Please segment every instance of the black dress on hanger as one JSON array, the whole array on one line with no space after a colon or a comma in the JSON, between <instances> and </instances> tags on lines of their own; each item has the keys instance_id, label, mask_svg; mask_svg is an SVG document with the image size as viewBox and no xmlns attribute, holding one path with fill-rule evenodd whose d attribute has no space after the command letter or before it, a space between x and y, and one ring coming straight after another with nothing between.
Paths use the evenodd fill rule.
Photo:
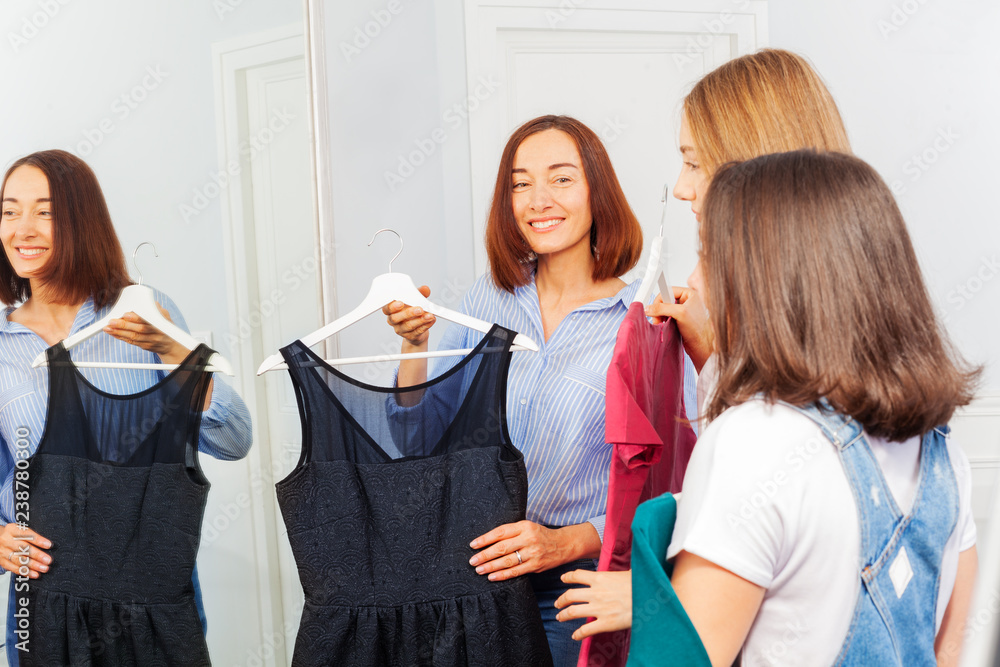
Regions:
<instances>
[{"instance_id":1,"label":"black dress on hanger","mask_svg":"<svg viewBox=\"0 0 1000 667\"><path fill-rule=\"evenodd\" d=\"M61 343L49 349L50 393L45 432L28 466L29 526L52 542L50 570L28 583L28 650L18 653L21 666L89 665L113 666L210 665L207 647L195 604L192 578L209 484L199 468L197 449L202 410L212 373L204 370L213 351L202 345L192 351L178 369L145 391L129 395L110 394L97 389L82 376Z\"/></svg>"},{"instance_id":2,"label":"black dress on hanger","mask_svg":"<svg viewBox=\"0 0 1000 667\"><path fill-rule=\"evenodd\" d=\"M277 485L277 494L306 598L292 661L296 667L327 665L376 666L550 666L552 662L534 595L526 577L493 583L469 565L471 540L499 525L525 519L527 480L522 454L511 444L506 425L505 396L512 332L495 325L473 352L443 375L425 384L400 390L365 385L331 368L300 341L282 349L295 389L303 425L302 455L296 469ZM454 417L448 424L420 423L420 408L412 410L414 423L400 430L400 416L388 420L386 403L405 393L413 396L438 383L454 383L459 400L451 408ZM420 438L407 436L421 428Z\"/></svg>"}]
</instances>

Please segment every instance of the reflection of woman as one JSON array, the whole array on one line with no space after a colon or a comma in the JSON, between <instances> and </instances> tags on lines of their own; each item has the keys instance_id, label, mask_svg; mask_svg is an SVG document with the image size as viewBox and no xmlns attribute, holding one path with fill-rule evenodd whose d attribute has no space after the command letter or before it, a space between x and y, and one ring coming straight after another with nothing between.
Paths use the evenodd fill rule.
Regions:
<instances>
[{"instance_id":1,"label":"reflection of woman","mask_svg":"<svg viewBox=\"0 0 1000 667\"><path fill-rule=\"evenodd\" d=\"M961 449L945 436L954 409L971 401L975 376L955 361L937 323L903 219L887 186L868 164L847 155L801 151L761 157L720 171L709 188L701 221L702 262L719 375L706 412L710 419L689 464L668 557L674 557L673 586L715 665L730 665L741 651L747 664L956 664L977 565L969 464ZM742 504L764 488L768 500L748 512Z\"/></svg>"},{"instance_id":2,"label":"reflection of woman","mask_svg":"<svg viewBox=\"0 0 1000 667\"><path fill-rule=\"evenodd\" d=\"M31 579L43 576L52 563L49 539L17 524L13 491L15 461L33 453L45 428L48 393L48 370L30 368L34 358L48 347L100 319L113 304L121 289L130 283L122 251L97 179L86 163L65 151L52 150L36 153L16 161L6 173L2 188L2 216L0 230L4 259L0 264L0 300L11 305L0 322L0 437L3 445L0 449L0 514L5 525L0 530L0 567L13 572L26 565ZM189 351L130 313L104 330L110 335L99 334L73 349L73 359L128 363L180 363ZM249 414L242 400L224 383L211 383L202 422L199 449L217 458L230 460L245 457L252 441ZM82 369L90 382L111 393L125 394L139 392L165 376L163 371L124 369ZM163 293L156 293L165 315L184 328L184 323L176 307ZM16 666L17 660L9 615L7 638L8 660ZM13 552L20 554L24 544L29 544L30 560L14 563ZM15 597L12 592L10 609L13 614Z\"/></svg>"},{"instance_id":3,"label":"reflection of woman","mask_svg":"<svg viewBox=\"0 0 1000 667\"><path fill-rule=\"evenodd\" d=\"M556 665L575 664L578 646L568 638L573 629L555 622L553 601L567 587L559 581L560 573L583 566L592 569L601 547L611 449L604 441L604 379L618 328L637 287L617 278L635 264L641 252L641 232L598 137L582 123L568 117L546 116L530 121L514 131L502 155L486 232L491 271L472 285L462 305L463 312L526 334L541 343L540 353L514 353L508 381L507 414L512 441L524 454L529 481L527 519L474 537L472 566L493 581L529 574L538 598ZM403 352L425 351L433 317L396 301L385 308L389 321L403 338ZM399 365L398 386L411 386L427 379L426 361L409 360ZM441 347L471 348L481 334L459 327L450 328Z\"/></svg>"},{"instance_id":4,"label":"reflection of woman","mask_svg":"<svg viewBox=\"0 0 1000 667\"><path fill-rule=\"evenodd\" d=\"M767 49L728 61L699 80L685 98L678 142L684 165L673 191L674 197L689 202L697 220L701 220L705 194L715 171L726 162L749 159L763 154L805 148L850 152L850 147L837 106L819 76L802 57L786 51ZM575 633L577 640L626 622L630 610L619 605L628 599L629 572L592 575L585 573L567 573L566 581L586 584L593 589L575 590L556 603L562 608L573 602L585 602L560 611L559 618L569 621L589 617L599 617ZM673 287L677 304L663 304L658 297L646 312L653 317L675 317L683 338L685 349L699 371L699 403L715 375L710 361L714 345L701 293L702 278L700 265L696 267L686 287Z\"/></svg>"}]
</instances>

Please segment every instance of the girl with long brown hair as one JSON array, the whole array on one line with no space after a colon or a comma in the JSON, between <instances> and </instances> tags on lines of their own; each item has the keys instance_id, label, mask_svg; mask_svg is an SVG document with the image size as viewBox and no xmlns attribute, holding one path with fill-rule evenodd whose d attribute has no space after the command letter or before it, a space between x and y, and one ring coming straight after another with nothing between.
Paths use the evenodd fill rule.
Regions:
<instances>
[{"instance_id":1,"label":"girl with long brown hair","mask_svg":"<svg viewBox=\"0 0 1000 667\"><path fill-rule=\"evenodd\" d=\"M946 435L955 409L970 402L978 374L954 354L936 317L902 217L888 187L870 166L849 155L801 151L765 156L719 169L706 195L701 228L701 256L719 377L706 409L711 422L699 440L686 475L668 558L674 558L673 586L715 665L730 665L741 651L745 664L949 664L956 663L977 564L969 463L961 449Z\"/></svg>"}]
</instances>

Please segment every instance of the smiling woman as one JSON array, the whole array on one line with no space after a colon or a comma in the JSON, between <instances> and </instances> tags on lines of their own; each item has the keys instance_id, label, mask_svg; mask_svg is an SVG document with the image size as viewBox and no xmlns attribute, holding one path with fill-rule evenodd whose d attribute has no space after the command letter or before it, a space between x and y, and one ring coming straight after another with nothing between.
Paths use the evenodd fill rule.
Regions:
<instances>
[{"instance_id":1,"label":"smiling woman","mask_svg":"<svg viewBox=\"0 0 1000 667\"><path fill-rule=\"evenodd\" d=\"M580 646L570 636L583 620L559 624L553 601L569 587L559 579L564 571L593 567L602 545L611 448L604 440L604 384L619 327L639 285L627 284L618 277L633 267L641 252L642 236L638 221L629 207L600 138L584 124L565 116L541 116L522 125L511 135L501 157L485 237L491 269L468 290L461 311L543 341L539 353L513 355L507 381L507 417L510 440L523 453L529 486L525 520L504 524L482 535L468 535L475 553L470 562L476 573L496 582L527 575L535 592L555 666L575 665ZM402 339L403 352L425 351L434 317L395 301L383 310ZM457 400L429 387L417 404L396 407L401 412L419 410L427 420L445 420L436 410ZM406 360L399 366L398 387L423 383L429 375L426 360ZM482 337L479 333L456 326L446 331L441 348L472 348ZM437 378L450 367L441 364L429 374Z\"/></svg>"},{"instance_id":2,"label":"smiling woman","mask_svg":"<svg viewBox=\"0 0 1000 667\"><path fill-rule=\"evenodd\" d=\"M105 203L99 189L95 192L70 179L49 178L39 165L57 173L67 167L65 158L56 151L48 151L14 163L4 184L2 218L0 233L8 263L0 263L0 300L7 304L30 301L33 286L46 292L46 299L63 304L79 303L93 294L96 308L102 307L115 298L120 289L130 283L123 255ZM53 209L61 211L66 224L53 226ZM91 170L80 162L80 169Z\"/></svg>"},{"instance_id":3,"label":"smiling woman","mask_svg":"<svg viewBox=\"0 0 1000 667\"><path fill-rule=\"evenodd\" d=\"M15 161L5 175L2 188L0 299L8 305L0 319L0 389L6 398L0 412L0 567L19 575L12 580L6 644L9 664L84 664L105 650L134 665L146 660L208 665L200 590L194 566L203 501L192 497L192 487L207 493L208 484L199 467L195 448L222 460L245 457L251 443L249 412L232 389L205 376L196 382L168 382L165 370L88 369L85 377L57 362L51 369L31 367L40 352L68 355L58 342L101 319L129 281L124 258L100 185L88 164L63 150L37 152ZM73 350L74 359L117 363L180 363L204 353L204 346L193 353L130 312ZM135 616L115 637L107 637L105 619L120 618L122 594L132 603L153 598L178 611L146 621ZM142 479L143 456L154 456L159 467L142 485L139 501L129 480ZM186 329L179 311L166 295L155 292L163 314ZM147 631L157 635L168 626L168 641L154 647L143 639ZM197 522L164 538L164 523L184 523L193 516ZM155 423L157 433L172 433L167 445L142 430ZM73 475L60 477L60 466L46 467L53 457L72 469ZM95 407L89 392L96 388L106 403ZM192 376L190 369L169 374L172 380ZM165 469L175 470L180 480L163 478ZM78 395L65 392L80 378ZM73 409L84 404L85 416ZM26 468L19 463L31 456Z\"/></svg>"}]
</instances>

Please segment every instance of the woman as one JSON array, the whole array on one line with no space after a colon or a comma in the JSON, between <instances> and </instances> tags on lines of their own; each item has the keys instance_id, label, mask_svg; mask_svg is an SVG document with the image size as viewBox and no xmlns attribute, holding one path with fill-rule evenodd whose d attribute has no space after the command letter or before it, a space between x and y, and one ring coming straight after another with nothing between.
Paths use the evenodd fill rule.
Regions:
<instances>
[{"instance_id":1,"label":"woman","mask_svg":"<svg viewBox=\"0 0 1000 667\"><path fill-rule=\"evenodd\" d=\"M803 57L784 50L767 49L726 62L701 79L684 99L679 141L684 166L672 193L676 198L690 202L692 211L699 220L706 191L715 171L725 162L745 160L764 154L808 148L850 153L851 149L837 106L821 79ZM687 351L699 373L712 354L712 343L705 310L699 291L700 275L697 267L686 288L674 287L677 304L663 304L659 299L646 310L650 316L676 318Z\"/></svg>"},{"instance_id":2,"label":"woman","mask_svg":"<svg viewBox=\"0 0 1000 667\"><path fill-rule=\"evenodd\" d=\"M0 324L0 390L5 398L0 406L0 479L0 514L5 525L0 530L0 566L14 573L26 565L30 580L43 576L52 564L49 539L15 523L14 483L15 461L33 453L44 431L48 398L48 369L31 367L32 360L45 349L100 319L113 305L121 289L130 284L125 261L103 194L94 173L83 161L64 151L50 149L18 159L7 171L1 189L0 237L4 250L0 268L0 300L9 305ZM189 351L131 313L111 323L105 331L73 348L74 359L135 363L179 363ZM211 383L200 430L199 450L221 459L234 460L245 456L251 444L251 424L246 406L229 386ZM90 382L111 393L125 394L139 392L165 376L163 371L82 369ZM162 292L156 296L164 314L184 329L185 325L175 305ZM18 664L13 635L12 615L8 617L7 652L10 665ZM194 583L200 610L200 594L195 573ZM14 613L13 580L9 612ZM20 558L27 543L29 558Z\"/></svg>"},{"instance_id":3,"label":"woman","mask_svg":"<svg viewBox=\"0 0 1000 667\"><path fill-rule=\"evenodd\" d=\"M836 104L820 78L804 58L788 51L767 49L728 61L703 77L684 99L678 144L683 160L683 167L672 193L678 199L689 202L697 220L701 220L706 191L715 172L726 162L744 160L769 153L804 148L850 152L850 145ZM589 617L598 618L574 632L575 639L628 626L631 613L630 572L592 574L571 572L564 575L564 582L587 585L562 597L555 605L562 610L557 617L567 622ZM698 370L698 414L715 378L711 329L701 293L703 282L700 263L689 278L687 287L673 287L676 304L664 304L658 296L646 312L658 322L670 316L676 320L688 355Z\"/></svg>"},{"instance_id":4,"label":"woman","mask_svg":"<svg viewBox=\"0 0 1000 667\"><path fill-rule=\"evenodd\" d=\"M672 585L715 665L730 665L742 651L743 664L956 664L975 576L976 557L969 463L962 450L945 435L955 408L970 403L978 371L971 371L953 354L934 313L904 222L888 187L868 164L844 154L799 151L762 157L720 170L711 184L701 216L702 263L719 376L706 410L711 423L700 438L686 474L668 558L675 558ZM767 502L745 503L764 488Z\"/></svg>"},{"instance_id":5,"label":"woman","mask_svg":"<svg viewBox=\"0 0 1000 667\"><path fill-rule=\"evenodd\" d=\"M496 581L527 575L531 577L556 665L574 665L579 648L569 637L573 629L555 622L553 602L566 587L558 578L561 573L581 567L591 568L601 549L611 449L604 441L604 379L618 328L638 286L617 278L633 267L642 250L641 229L624 196L606 152L596 134L577 120L563 116L544 116L525 123L512 134L502 154L485 236L491 273L480 277L467 293L461 310L475 317L500 324L541 342L540 353L516 353L511 363L507 397L509 429L514 444L523 452L529 481L527 520L500 526L470 542L478 552L470 561L478 573ZM389 322L403 339L402 352L425 351L433 316L395 301L384 308ZM427 380L427 366L424 360L408 360L399 365L398 386L412 386ZM453 326L442 340L442 348L471 348L482 334Z\"/></svg>"}]
</instances>

